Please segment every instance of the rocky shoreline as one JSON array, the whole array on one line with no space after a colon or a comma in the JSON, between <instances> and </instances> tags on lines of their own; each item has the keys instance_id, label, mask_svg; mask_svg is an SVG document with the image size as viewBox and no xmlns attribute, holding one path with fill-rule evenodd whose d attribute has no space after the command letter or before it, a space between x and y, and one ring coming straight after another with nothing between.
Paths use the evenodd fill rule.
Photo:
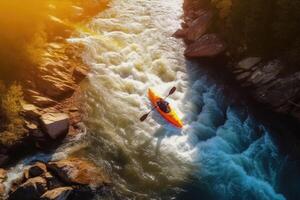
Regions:
<instances>
[{"instance_id":1,"label":"rocky shoreline","mask_svg":"<svg viewBox=\"0 0 300 200\"><path fill-rule=\"evenodd\" d=\"M226 59L226 70L232 74L238 85L242 88L256 101L279 114L293 117L300 122L300 72L287 72L287 64L280 58L267 58L263 56L257 56L245 55L237 57L229 54L228 45L222 36L222 32L215 32L215 30L222 30L222 27L218 29L213 29L212 26L217 14L214 10L211 2L203 0L204 1L186 0L184 2L184 22L181 29L174 33L175 37L183 38L187 46L185 52L185 56L189 58L209 58L213 62L221 57Z\"/></svg>"},{"instance_id":2,"label":"rocky shoreline","mask_svg":"<svg viewBox=\"0 0 300 200\"><path fill-rule=\"evenodd\" d=\"M47 23L51 25L52 29L59 32L60 34L49 33L50 39L43 45L42 50L38 52L35 65L27 68L21 75L20 82L22 86L24 94L24 102L22 102L22 110L20 114L24 120L24 129L25 133L20 137L16 137L15 134L7 131L1 133L1 139L5 139L5 142L1 142L0 149L0 199L90 199L96 194L106 192L106 188L110 187L111 181L104 171L94 164L81 158L69 158L65 160L45 163L38 161L30 166L25 167L25 171L20 179L13 180L12 186L7 189L7 174L10 167L27 155L38 151L45 152L50 152L58 147L62 142L76 137L86 130L82 121L85 115L85 111L81 101L82 92L79 84L85 78L88 73L89 69L84 63L82 59L83 46L66 40L72 36L76 35L76 30L65 24L58 18L50 17ZM101 11L94 8L88 8L89 4L84 2L87 7L76 7L75 17L77 21L86 20ZM84 14L86 9L93 9L94 14L88 17ZM103 1L103 5L109 2ZM100 5L101 9L106 6Z\"/></svg>"},{"instance_id":3,"label":"rocky shoreline","mask_svg":"<svg viewBox=\"0 0 300 200\"><path fill-rule=\"evenodd\" d=\"M74 158L67 158L69 159L45 163L41 162L37 162L30 166L27 166L22 176L17 180L15 180L9 192L8 199L11 200L17 200L21 199L28 200L41 199L45 200L64 199L91 199L96 194L104 195L104 194L109 192L109 187L111 186L111 182L108 176L100 169L92 163L82 159ZM6 173L2 170L0 173L0 181L4 182L7 177Z\"/></svg>"}]
</instances>

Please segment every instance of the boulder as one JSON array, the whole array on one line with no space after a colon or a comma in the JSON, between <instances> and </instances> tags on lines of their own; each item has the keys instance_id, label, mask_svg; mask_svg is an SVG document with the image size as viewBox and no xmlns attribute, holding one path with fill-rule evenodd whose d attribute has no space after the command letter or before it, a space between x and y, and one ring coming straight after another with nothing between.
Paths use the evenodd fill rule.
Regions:
<instances>
[{"instance_id":1,"label":"boulder","mask_svg":"<svg viewBox=\"0 0 300 200\"><path fill-rule=\"evenodd\" d=\"M53 162L48 163L48 168L52 171L64 182L71 184L87 185L93 188L100 188L104 186L110 185L111 182L107 175L100 169L92 163L85 160L82 160L78 158L69 158L69 159Z\"/></svg>"},{"instance_id":2,"label":"boulder","mask_svg":"<svg viewBox=\"0 0 300 200\"><path fill-rule=\"evenodd\" d=\"M50 190L46 192L41 196L41 200L67 200L71 193L72 193L73 189L72 187L60 187L58 188L57 188Z\"/></svg>"},{"instance_id":3,"label":"boulder","mask_svg":"<svg viewBox=\"0 0 300 200\"><path fill-rule=\"evenodd\" d=\"M40 197L47 189L47 184L45 179L41 177L36 177L34 178L28 179L25 183L21 184L15 191L10 194L8 200L21 200L19 199L26 200L36 200L40 199Z\"/></svg>"},{"instance_id":4,"label":"boulder","mask_svg":"<svg viewBox=\"0 0 300 200\"><path fill-rule=\"evenodd\" d=\"M261 62L262 59L258 57L250 57L246 58L242 60L237 64L237 68L241 69L242 70L247 70L245 71L249 70L260 62Z\"/></svg>"},{"instance_id":5,"label":"boulder","mask_svg":"<svg viewBox=\"0 0 300 200\"><path fill-rule=\"evenodd\" d=\"M25 170L24 174L26 179L27 179L43 175L44 174L47 172L47 168L45 164L41 162L38 162L36 163L28 168L29 169Z\"/></svg>"},{"instance_id":6,"label":"boulder","mask_svg":"<svg viewBox=\"0 0 300 200\"><path fill-rule=\"evenodd\" d=\"M213 57L218 55L224 51L225 49L225 45L221 39L215 34L207 34L203 36L195 42L189 45L188 46L185 51L185 56L190 57Z\"/></svg>"},{"instance_id":7,"label":"boulder","mask_svg":"<svg viewBox=\"0 0 300 200\"><path fill-rule=\"evenodd\" d=\"M199 16L199 17L194 20L191 24L187 31L185 40L186 39L193 42L197 40L207 32L207 28L208 29L211 22L212 16L213 16L211 12L207 11L202 11Z\"/></svg>"},{"instance_id":8,"label":"boulder","mask_svg":"<svg viewBox=\"0 0 300 200\"><path fill-rule=\"evenodd\" d=\"M69 130L69 117L67 114L63 113L46 113L41 116L41 120L43 128L44 131L48 134L50 138L55 139L62 138L66 136Z\"/></svg>"}]
</instances>

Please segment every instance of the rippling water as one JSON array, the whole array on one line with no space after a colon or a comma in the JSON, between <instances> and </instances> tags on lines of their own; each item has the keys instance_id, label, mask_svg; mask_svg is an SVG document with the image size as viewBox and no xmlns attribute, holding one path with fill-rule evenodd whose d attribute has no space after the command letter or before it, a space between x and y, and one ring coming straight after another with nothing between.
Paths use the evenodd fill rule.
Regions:
<instances>
[{"instance_id":1,"label":"rippling water","mask_svg":"<svg viewBox=\"0 0 300 200\"><path fill-rule=\"evenodd\" d=\"M89 132L84 140L89 145L79 153L104 167L112 174L117 195L122 199L185 199L266 199L275 200L300 198L299 192L295 188L300 186L296 167L287 161L287 157L281 154L270 136L269 131L250 114L245 106L237 105L233 97L224 93L222 85L218 83L194 63L186 61L183 55L184 46L182 42L170 36L180 27L180 17L182 13L182 0L113 0L108 9L95 18L88 26L94 34L82 36L81 41L86 45L85 60L91 67L91 73L83 86L88 113L86 124ZM181 131L166 124L156 112L143 123L139 122L139 117L149 110L150 106L146 94L147 88L152 87L162 95L166 95L172 86L177 86L177 92L168 99L179 113L186 125ZM289 183L283 184L286 179Z\"/></svg>"}]
</instances>

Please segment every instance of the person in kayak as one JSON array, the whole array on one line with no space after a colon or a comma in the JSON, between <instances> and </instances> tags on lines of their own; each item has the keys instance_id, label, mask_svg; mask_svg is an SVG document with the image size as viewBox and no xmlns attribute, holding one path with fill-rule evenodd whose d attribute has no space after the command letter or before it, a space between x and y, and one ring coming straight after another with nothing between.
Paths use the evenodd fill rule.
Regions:
<instances>
[{"instance_id":1,"label":"person in kayak","mask_svg":"<svg viewBox=\"0 0 300 200\"><path fill-rule=\"evenodd\" d=\"M169 103L163 99L159 99L159 101L157 101L157 105L163 112L167 113L171 112L169 105Z\"/></svg>"}]
</instances>

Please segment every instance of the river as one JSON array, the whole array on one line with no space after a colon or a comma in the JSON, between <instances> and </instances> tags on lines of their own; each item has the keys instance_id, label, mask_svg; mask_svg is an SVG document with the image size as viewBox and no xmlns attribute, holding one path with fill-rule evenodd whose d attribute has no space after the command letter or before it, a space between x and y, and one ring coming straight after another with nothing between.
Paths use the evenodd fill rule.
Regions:
<instances>
[{"instance_id":1,"label":"river","mask_svg":"<svg viewBox=\"0 0 300 200\"><path fill-rule=\"evenodd\" d=\"M299 199L300 195L296 188L300 186L299 171L296 164L289 161L288 156L281 153L271 136L271 132L248 111L248 107L233 96L224 92L224 86L197 63L186 60L183 55L184 45L182 41L171 36L180 27L182 11L182 0L113 0L110 4L109 8L95 17L89 25L90 34L83 33L78 40L86 46L84 61L92 68L87 80L81 85L85 91L84 100L88 115L85 123L89 132L80 142L88 144L76 154L87 158L104 167L113 177L116 194L120 199L178 199L182 200L193 199L223 199L268 200ZM144 122L139 122L139 117L148 111L150 106L146 93L149 86L162 95L166 95L172 86L177 86L177 92L168 99L178 112L185 125L181 131L166 124L156 112Z\"/></svg>"}]
</instances>

